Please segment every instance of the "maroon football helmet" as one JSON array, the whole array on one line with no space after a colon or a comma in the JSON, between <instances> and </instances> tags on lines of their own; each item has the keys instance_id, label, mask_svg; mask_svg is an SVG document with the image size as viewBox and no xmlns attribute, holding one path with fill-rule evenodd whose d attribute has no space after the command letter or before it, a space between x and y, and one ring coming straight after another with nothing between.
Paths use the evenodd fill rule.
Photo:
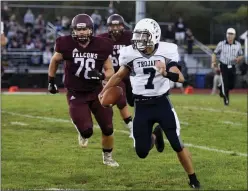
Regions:
<instances>
[{"instance_id":1,"label":"maroon football helmet","mask_svg":"<svg viewBox=\"0 0 248 191\"><path fill-rule=\"evenodd\" d=\"M89 15L85 14L77 14L72 20L71 25L72 33L72 37L79 42L83 44L86 44L89 40L90 42L91 36L92 38L94 25L92 18ZM85 32L87 30L89 31L87 35ZM83 33L85 34L82 34Z\"/></svg>"},{"instance_id":2,"label":"maroon football helmet","mask_svg":"<svg viewBox=\"0 0 248 191\"><path fill-rule=\"evenodd\" d=\"M114 14L110 16L107 20L108 30L109 34L115 36L113 37L117 37L119 36L123 33L124 29L124 19L121 15L117 14Z\"/></svg>"}]
</instances>

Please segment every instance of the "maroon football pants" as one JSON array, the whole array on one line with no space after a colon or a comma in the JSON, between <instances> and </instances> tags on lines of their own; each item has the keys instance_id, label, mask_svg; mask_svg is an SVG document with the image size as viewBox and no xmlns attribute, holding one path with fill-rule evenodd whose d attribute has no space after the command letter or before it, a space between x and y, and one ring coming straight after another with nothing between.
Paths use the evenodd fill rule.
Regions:
<instances>
[{"instance_id":1,"label":"maroon football pants","mask_svg":"<svg viewBox=\"0 0 248 191\"><path fill-rule=\"evenodd\" d=\"M82 137L87 138L91 137L93 133L93 123L91 113L92 112L101 129L103 134L107 136L108 136L112 135L113 131L113 123L112 125L113 112L112 108L104 108L100 103L98 97L99 92L100 94L100 90L97 91L88 93L83 93L67 92L67 100L69 107L69 113L72 120L77 130L78 130Z\"/></svg>"}]
</instances>

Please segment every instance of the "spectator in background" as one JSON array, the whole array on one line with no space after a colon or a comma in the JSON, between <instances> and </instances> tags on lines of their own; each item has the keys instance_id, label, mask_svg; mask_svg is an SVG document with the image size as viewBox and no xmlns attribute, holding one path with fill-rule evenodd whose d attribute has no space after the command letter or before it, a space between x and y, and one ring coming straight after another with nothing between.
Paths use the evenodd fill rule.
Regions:
<instances>
[{"instance_id":1,"label":"spectator in background","mask_svg":"<svg viewBox=\"0 0 248 191\"><path fill-rule=\"evenodd\" d=\"M3 2L2 11L1 9L2 13L2 21L3 19L4 23L7 23L9 20L11 14L11 10L9 9L8 4L7 2Z\"/></svg>"},{"instance_id":2,"label":"spectator in background","mask_svg":"<svg viewBox=\"0 0 248 191\"><path fill-rule=\"evenodd\" d=\"M221 85L220 68L219 70L219 68L215 68L214 71L215 75L214 73L213 84L211 95L212 93L212 95L216 94L217 87Z\"/></svg>"},{"instance_id":3,"label":"spectator in background","mask_svg":"<svg viewBox=\"0 0 248 191\"><path fill-rule=\"evenodd\" d=\"M34 45L35 49L43 50L43 44L39 36L38 35L34 41Z\"/></svg>"},{"instance_id":4,"label":"spectator in background","mask_svg":"<svg viewBox=\"0 0 248 191\"><path fill-rule=\"evenodd\" d=\"M15 36L17 32L18 28L18 23L16 21L16 17L14 13L12 16L11 14L10 20L7 26L8 30L7 37L10 38L13 36Z\"/></svg>"},{"instance_id":5,"label":"spectator in background","mask_svg":"<svg viewBox=\"0 0 248 191\"><path fill-rule=\"evenodd\" d=\"M187 48L187 50L188 54L192 54L193 52L193 47L194 37L192 31L189 29L187 29L186 32Z\"/></svg>"},{"instance_id":6,"label":"spectator in background","mask_svg":"<svg viewBox=\"0 0 248 191\"><path fill-rule=\"evenodd\" d=\"M57 33L59 30L60 32L62 28L61 21L61 17L59 16L57 16L55 20L55 25Z\"/></svg>"},{"instance_id":7,"label":"spectator in background","mask_svg":"<svg viewBox=\"0 0 248 191\"><path fill-rule=\"evenodd\" d=\"M10 42L8 44L8 49L17 48L21 48L20 45L19 45L17 40L15 36L13 36L10 40Z\"/></svg>"},{"instance_id":8,"label":"spectator in background","mask_svg":"<svg viewBox=\"0 0 248 191\"><path fill-rule=\"evenodd\" d=\"M113 1L110 1L110 2L107 15L105 19L107 20L109 16L110 16L115 13L115 11L113 5Z\"/></svg>"},{"instance_id":9,"label":"spectator in background","mask_svg":"<svg viewBox=\"0 0 248 191\"><path fill-rule=\"evenodd\" d=\"M34 28L33 27L35 20L34 14L32 13L31 9L28 9L25 15L24 16L24 23L28 29L28 27Z\"/></svg>"},{"instance_id":10,"label":"spectator in background","mask_svg":"<svg viewBox=\"0 0 248 191\"><path fill-rule=\"evenodd\" d=\"M184 44L185 36L185 32L186 26L182 18L180 16L178 20L175 24L175 36L177 43L179 46Z\"/></svg>"},{"instance_id":11,"label":"spectator in background","mask_svg":"<svg viewBox=\"0 0 248 191\"><path fill-rule=\"evenodd\" d=\"M68 30L70 25L70 21L68 17L64 16L63 15L61 23L62 27L63 32L64 31Z\"/></svg>"},{"instance_id":12,"label":"spectator in background","mask_svg":"<svg viewBox=\"0 0 248 191\"><path fill-rule=\"evenodd\" d=\"M48 46L47 45L45 51L43 51L43 64L45 65L49 65L50 63L50 61L52 57L52 52L50 51L50 47Z\"/></svg>"},{"instance_id":13,"label":"spectator in background","mask_svg":"<svg viewBox=\"0 0 248 191\"><path fill-rule=\"evenodd\" d=\"M38 15L37 19L35 21L35 27L34 25L35 33L38 34L43 34L45 31L45 22L41 13L40 15Z\"/></svg>"},{"instance_id":14,"label":"spectator in background","mask_svg":"<svg viewBox=\"0 0 248 191\"><path fill-rule=\"evenodd\" d=\"M100 25L97 30L96 29L95 35L99 35L104 33L108 31L108 27L107 29L106 24L105 26L103 20Z\"/></svg>"},{"instance_id":15,"label":"spectator in background","mask_svg":"<svg viewBox=\"0 0 248 191\"><path fill-rule=\"evenodd\" d=\"M172 25L168 25L168 27L165 33L165 34L164 38L166 42L169 42L174 43L175 39L175 32L173 30Z\"/></svg>"},{"instance_id":16,"label":"spectator in background","mask_svg":"<svg viewBox=\"0 0 248 191\"><path fill-rule=\"evenodd\" d=\"M31 58L31 64L37 66L39 66L41 63L41 56L39 52L33 52Z\"/></svg>"},{"instance_id":17,"label":"spectator in background","mask_svg":"<svg viewBox=\"0 0 248 191\"><path fill-rule=\"evenodd\" d=\"M94 24L94 33L95 33L101 23L102 19L101 15L98 13L98 10L95 10L93 14L91 16L93 20Z\"/></svg>"},{"instance_id":18,"label":"spectator in background","mask_svg":"<svg viewBox=\"0 0 248 191\"><path fill-rule=\"evenodd\" d=\"M35 47L33 42L32 41L31 37L27 37L26 39L26 43L25 48L28 50L34 49Z\"/></svg>"}]
</instances>

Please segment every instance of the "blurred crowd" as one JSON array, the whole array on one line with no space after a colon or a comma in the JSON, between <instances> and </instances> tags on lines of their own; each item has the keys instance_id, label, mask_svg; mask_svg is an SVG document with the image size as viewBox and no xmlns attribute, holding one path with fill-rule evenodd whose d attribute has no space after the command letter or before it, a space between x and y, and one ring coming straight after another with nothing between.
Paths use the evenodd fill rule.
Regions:
<instances>
[{"instance_id":1,"label":"blurred crowd","mask_svg":"<svg viewBox=\"0 0 248 191\"><path fill-rule=\"evenodd\" d=\"M172 42L177 44L178 46L187 45L187 52L188 54L192 54L193 52L193 47L194 37L192 32L190 28L188 28L184 21L182 17L179 17L177 21L173 24L175 25L168 25L168 26L163 36L164 40L168 42Z\"/></svg>"},{"instance_id":2,"label":"blurred crowd","mask_svg":"<svg viewBox=\"0 0 248 191\"><path fill-rule=\"evenodd\" d=\"M16 15L12 12L7 3L3 3L2 12L2 20L4 23L4 32L8 39L8 43L2 50L3 56L2 60L4 63L4 57L6 57L4 53L8 52L23 51L37 52L31 57L29 65L48 65L52 56L53 49L56 36L57 32L60 32L64 34L70 34L70 27L71 19L66 16L57 16L52 24L54 25L56 32L51 32L46 29L47 23L48 21L44 20L43 15L35 13L32 9L27 9L26 13L23 16L22 22L16 20ZM91 16L95 24L94 29L94 33L97 35L106 32L107 28L105 24L106 19L99 14L96 9ZM109 14L115 13L114 11L110 5ZM8 64L11 65L11 63Z\"/></svg>"}]
</instances>

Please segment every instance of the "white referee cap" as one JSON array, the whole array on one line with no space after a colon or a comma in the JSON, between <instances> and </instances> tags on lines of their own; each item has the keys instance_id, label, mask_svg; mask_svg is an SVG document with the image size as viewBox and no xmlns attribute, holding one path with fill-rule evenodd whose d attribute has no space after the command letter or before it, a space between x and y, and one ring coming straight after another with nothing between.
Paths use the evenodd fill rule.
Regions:
<instances>
[{"instance_id":1,"label":"white referee cap","mask_svg":"<svg viewBox=\"0 0 248 191\"><path fill-rule=\"evenodd\" d=\"M227 33L236 34L236 32L234 28L228 28L226 33L229 34Z\"/></svg>"}]
</instances>

